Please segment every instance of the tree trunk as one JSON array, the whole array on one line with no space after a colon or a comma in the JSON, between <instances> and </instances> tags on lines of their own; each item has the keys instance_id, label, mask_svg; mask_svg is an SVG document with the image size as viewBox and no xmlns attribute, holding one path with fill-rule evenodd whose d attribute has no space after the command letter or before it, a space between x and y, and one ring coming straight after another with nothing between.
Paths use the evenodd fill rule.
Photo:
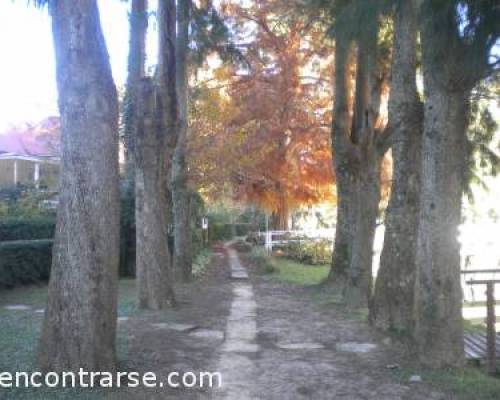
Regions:
<instances>
[{"instance_id":1,"label":"tree trunk","mask_svg":"<svg viewBox=\"0 0 500 400\"><path fill-rule=\"evenodd\" d=\"M344 297L348 305L353 308L368 307L372 294L372 268L374 239L380 199L380 168L383 152L378 150L375 123L379 113L381 92L381 86L378 82L377 47L378 20L374 17L366 24L365 31L357 39L357 64L356 87L354 110L352 121L351 146L351 194L349 199L352 215L350 219L351 244L347 284L345 288Z\"/></svg>"},{"instance_id":2,"label":"tree trunk","mask_svg":"<svg viewBox=\"0 0 500 400\"><path fill-rule=\"evenodd\" d=\"M336 181L337 201L337 216L334 249L332 257L332 264L329 275L328 281L343 285L346 280L351 257L351 238L352 210L354 206L352 191L353 174L350 155L351 147L350 136L350 108L349 99L353 92L351 73L349 66L349 58L351 47L349 40L339 32L336 39L335 70L335 96L334 117L332 129L332 149Z\"/></svg>"},{"instance_id":3,"label":"tree trunk","mask_svg":"<svg viewBox=\"0 0 500 400\"><path fill-rule=\"evenodd\" d=\"M183 279L186 283L192 279L191 229L190 224L190 194L188 186L188 179L186 159L186 153L188 126L188 84L187 63L191 0L180 0L178 4L178 32L176 53L177 57L177 92L179 108L178 139L174 154L172 166L172 179L171 186L172 190L174 225L174 268L181 271Z\"/></svg>"},{"instance_id":4,"label":"tree trunk","mask_svg":"<svg viewBox=\"0 0 500 400\"><path fill-rule=\"evenodd\" d=\"M146 54L145 50L146 34L148 25L147 0L132 0L130 17L130 30L128 64L128 72L126 88L124 120L125 124L125 135L124 139L126 167L122 200L122 231L120 269L122 276L135 276L135 252L136 238L134 213L135 207L135 155L134 155L136 123L134 119L136 115L135 106L137 102L137 86L140 80L145 74L144 70Z\"/></svg>"},{"instance_id":5,"label":"tree trunk","mask_svg":"<svg viewBox=\"0 0 500 400\"><path fill-rule=\"evenodd\" d=\"M136 136L135 151L136 173L136 269L139 307L158 310L175 305L172 266L168 242L168 208L170 192L167 187L171 172L170 168L177 137L177 107L175 54L176 22L176 9L175 0L158 1L159 51L158 64L155 83L150 79L143 79L139 85L136 122L138 126Z\"/></svg>"},{"instance_id":6,"label":"tree trunk","mask_svg":"<svg viewBox=\"0 0 500 400\"><path fill-rule=\"evenodd\" d=\"M413 306L416 268L415 263L415 256L418 221L418 199L420 191L420 161L422 133L422 113L416 85L416 11L411 1L399 3L395 24L395 37L390 98L389 103L389 124L393 130L392 137L393 177L390 201L385 215L385 237L375 289L375 293L370 313L370 320L380 329L408 332L413 332Z\"/></svg>"},{"instance_id":7,"label":"tree trunk","mask_svg":"<svg viewBox=\"0 0 500 400\"><path fill-rule=\"evenodd\" d=\"M108 56L101 28L96 0L55 0L50 3L57 69L57 80L62 132L62 169L56 234L48 299L38 351L38 365L42 371L78 371L80 367L88 371L115 371L115 344L117 309L117 281L119 257L119 183L118 160L118 106L116 89L112 79Z\"/></svg>"},{"instance_id":8,"label":"tree trunk","mask_svg":"<svg viewBox=\"0 0 500 400\"><path fill-rule=\"evenodd\" d=\"M285 192L282 192L279 194L280 198L280 202L279 207L277 211L278 230L287 231L289 228L289 212L288 205Z\"/></svg>"},{"instance_id":9,"label":"tree trunk","mask_svg":"<svg viewBox=\"0 0 500 400\"><path fill-rule=\"evenodd\" d=\"M422 163L421 176L422 182L416 256L417 271L415 301L415 338L421 363L432 367L459 366L463 364L463 351L462 296L460 280L460 247L458 241L458 227L461 221L461 211L466 155L466 130L469 110L468 103L471 88L456 76L445 62L435 54L436 22L431 14L423 18L422 30L423 65L425 86L424 131L422 146ZM438 45L445 49L446 44L438 36Z\"/></svg>"},{"instance_id":10,"label":"tree trunk","mask_svg":"<svg viewBox=\"0 0 500 400\"><path fill-rule=\"evenodd\" d=\"M137 267L136 271L139 302L139 307L157 310L169 307L175 304L170 257L168 245L167 218L167 198L168 194L167 185L167 171L165 167L166 145L166 138L162 123L162 116L158 112L161 108L161 98L156 87L150 78L146 78L141 81L139 89L140 100L137 106L137 123L135 150L136 170L136 203Z\"/></svg>"},{"instance_id":11,"label":"tree trunk","mask_svg":"<svg viewBox=\"0 0 500 400\"><path fill-rule=\"evenodd\" d=\"M416 305L416 324L415 337L417 341L422 362L435 366L460 365L463 360L463 331L461 307L462 294L460 280L460 248L457 238L459 225L461 221L461 203L464 184L465 137L466 121L468 113L467 96L461 93L454 93L429 87L426 92L424 132L422 152L422 182L419 225L417 239L416 262L417 266Z\"/></svg>"},{"instance_id":12,"label":"tree trunk","mask_svg":"<svg viewBox=\"0 0 500 400\"><path fill-rule=\"evenodd\" d=\"M372 275L373 249L377 217L379 212L380 196L380 172L381 158L376 149L371 146L361 150L366 150L360 160L360 167L354 185L354 194L357 198L354 204L353 226L350 228L353 230L351 248L352 253L348 273L348 284L346 288L345 298L348 305L353 308L365 307L370 304L372 289Z\"/></svg>"}]
</instances>

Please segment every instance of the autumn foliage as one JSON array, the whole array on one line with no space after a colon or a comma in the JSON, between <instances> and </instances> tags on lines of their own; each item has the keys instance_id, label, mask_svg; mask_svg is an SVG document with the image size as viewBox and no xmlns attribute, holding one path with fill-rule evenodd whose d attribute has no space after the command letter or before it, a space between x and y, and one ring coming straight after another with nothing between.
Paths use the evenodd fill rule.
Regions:
<instances>
[{"instance_id":1,"label":"autumn foliage","mask_svg":"<svg viewBox=\"0 0 500 400\"><path fill-rule=\"evenodd\" d=\"M331 82L333 50L322 29L296 15L287 16L285 1L266 1L247 8L236 3L227 5L224 9L235 27L241 32L239 39L242 43L251 36L250 45L241 45L246 64L230 67L221 67L197 85L194 91L192 129L190 149L197 157L191 157L191 177L206 194L216 196L229 190L235 200L253 204L275 214L277 225L286 228L289 212L299 206L333 199L333 178L330 135L332 90ZM229 181L229 187L216 183Z\"/></svg>"}]
</instances>

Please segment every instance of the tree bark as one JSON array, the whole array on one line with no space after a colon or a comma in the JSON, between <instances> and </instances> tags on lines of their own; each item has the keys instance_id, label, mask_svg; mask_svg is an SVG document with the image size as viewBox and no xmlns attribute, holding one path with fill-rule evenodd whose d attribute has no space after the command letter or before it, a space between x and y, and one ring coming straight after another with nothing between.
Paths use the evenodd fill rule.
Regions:
<instances>
[{"instance_id":1,"label":"tree bark","mask_svg":"<svg viewBox=\"0 0 500 400\"><path fill-rule=\"evenodd\" d=\"M136 115L137 87L140 81L145 75L145 64L146 54L145 49L148 20L147 12L148 6L147 0L132 0L130 17L130 29L127 82L126 87L124 120L125 124L125 135L124 140L126 169L123 188L122 233L120 267L120 271L123 276L135 276L135 252L136 238L134 213L135 207L135 146L136 124L134 119Z\"/></svg>"},{"instance_id":2,"label":"tree bark","mask_svg":"<svg viewBox=\"0 0 500 400\"><path fill-rule=\"evenodd\" d=\"M167 186L170 175L171 160L177 137L177 103L175 67L175 55L176 19L175 0L167 0L158 2L159 46L159 59L155 82L150 79L143 79L139 86L140 100L137 105L137 113L136 120L138 125L135 145L136 171L136 267L139 307L157 310L175 305L175 298L171 260L168 243L168 197L170 193Z\"/></svg>"},{"instance_id":3,"label":"tree bark","mask_svg":"<svg viewBox=\"0 0 500 400\"><path fill-rule=\"evenodd\" d=\"M352 216L350 220L351 226L351 253L349 261L348 277L344 295L347 304L353 308L368 307L372 294L372 268L374 239L380 199L380 167L383 153L377 145L378 136L375 130L376 123L379 113L381 93L381 86L379 82L377 60L378 55L377 44L378 21L375 17L366 24L365 29L357 39L357 65L356 88L354 110L352 121L351 144L351 194L350 199Z\"/></svg>"},{"instance_id":4,"label":"tree bark","mask_svg":"<svg viewBox=\"0 0 500 400\"><path fill-rule=\"evenodd\" d=\"M178 139L174 154L172 166L172 179L171 186L172 190L174 225L174 268L181 271L184 282L192 281L192 260L190 214L190 194L188 186L188 177L186 159L186 152L188 128L188 79L187 62L189 39L189 32L191 0L179 0L178 7L178 32L176 52L177 58L177 68L176 75L177 79L178 113L179 118L178 125Z\"/></svg>"},{"instance_id":5,"label":"tree bark","mask_svg":"<svg viewBox=\"0 0 500 400\"><path fill-rule=\"evenodd\" d=\"M328 280L337 283L342 286L346 281L351 257L351 230L354 205L352 191L353 174L350 154L351 150L350 133L351 110L349 100L353 91L351 73L349 66L351 47L350 40L339 31L336 39L335 62L335 95L334 115L332 129L332 149L336 181L337 201L337 214L336 229L332 262Z\"/></svg>"},{"instance_id":6,"label":"tree bark","mask_svg":"<svg viewBox=\"0 0 500 400\"><path fill-rule=\"evenodd\" d=\"M413 304L416 272L415 257L418 220L418 199L420 191L420 163L422 132L422 112L416 85L416 40L417 34L416 11L412 1L400 2L396 11L394 49L392 69L391 91L389 103L389 124L393 132L392 137L393 177L390 200L385 217L385 237L370 315L370 319L378 328L411 333L413 329Z\"/></svg>"},{"instance_id":7,"label":"tree bark","mask_svg":"<svg viewBox=\"0 0 500 400\"><path fill-rule=\"evenodd\" d=\"M101 28L96 0L55 0L50 3L57 69L57 81L62 132L62 169L56 234L48 299L38 350L37 364L42 371L77 371L82 368L88 371L115 371L115 344L117 309L117 283L119 256L119 184L118 161L118 107L116 90L112 77L109 59Z\"/></svg>"},{"instance_id":8,"label":"tree bark","mask_svg":"<svg viewBox=\"0 0 500 400\"><path fill-rule=\"evenodd\" d=\"M279 200L280 202L279 207L277 211L277 216L278 230L287 231L289 228L289 210L286 195L287 194L283 191L279 193Z\"/></svg>"},{"instance_id":9,"label":"tree bark","mask_svg":"<svg viewBox=\"0 0 500 400\"><path fill-rule=\"evenodd\" d=\"M435 34L436 24L433 16L429 14L423 17L421 32L422 37L425 104L424 109L424 132L422 146L421 190L419 222L417 237L416 260L417 270L415 300L415 339L420 360L423 364L435 367L463 365L463 329L461 307L462 294L460 280L460 248L457 238L459 225L461 221L461 204L463 191L466 154L466 131L469 109L468 102L471 86L464 85L450 66L435 54L436 46L443 48L453 45L445 42L447 38ZM458 60L460 55L452 53Z\"/></svg>"},{"instance_id":10,"label":"tree bark","mask_svg":"<svg viewBox=\"0 0 500 400\"><path fill-rule=\"evenodd\" d=\"M380 173L381 157L376 149L371 146L362 149L363 154L359 161L359 167L354 182L354 194L357 198L353 208L354 214L353 218L351 251L352 251L348 273L348 283L345 289L345 299L348 305L353 308L361 308L369 306L372 295L372 272L374 240L380 201Z\"/></svg>"},{"instance_id":11,"label":"tree bark","mask_svg":"<svg viewBox=\"0 0 500 400\"><path fill-rule=\"evenodd\" d=\"M137 125L135 150L136 168L136 222L137 244L137 283L140 308L158 310L175 305L170 255L168 247L167 216L167 171L165 167L166 145L166 136L162 128L161 97L157 88L151 78L144 78L141 82L139 88L140 101L137 107Z\"/></svg>"},{"instance_id":12,"label":"tree bark","mask_svg":"<svg viewBox=\"0 0 500 400\"><path fill-rule=\"evenodd\" d=\"M459 225L461 221L461 203L464 184L465 137L466 119L468 114L467 97L462 93L452 93L433 88L427 88L426 95L424 131L422 153L422 182L419 225L417 239L416 262L417 266L416 303L416 324L415 337L418 343L420 358L424 363L436 366L453 365L461 365L463 360L463 329L461 307L462 294L460 280L460 248L457 238Z\"/></svg>"}]
</instances>

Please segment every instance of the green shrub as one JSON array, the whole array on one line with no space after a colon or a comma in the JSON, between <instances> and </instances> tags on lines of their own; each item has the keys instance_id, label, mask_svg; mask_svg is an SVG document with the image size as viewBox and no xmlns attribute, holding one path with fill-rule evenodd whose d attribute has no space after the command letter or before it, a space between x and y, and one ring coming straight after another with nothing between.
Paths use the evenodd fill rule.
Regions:
<instances>
[{"instance_id":1,"label":"green shrub","mask_svg":"<svg viewBox=\"0 0 500 400\"><path fill-rule=\"evenodd\" d=\"M235 230L236 236L247 236L253 229L253 225L249 223L238 223L233 226L235 226Z\"/></svg>"},{"instance_id":2,"label":"green shrub","mask_svg":"<svg viewBox=\"0 0 500 400\"><path fill-rule=\"evenodd\" d=\"M0 288L10 288L26 284L30 284L48 280L50 271L52 251L52 240L44 239L46 240L12 241L0 243Z\"/></svg>"},{"instance_id":3,"label":"green shrub","mask_svg":"<svg viewBox=\"0 0 500 400\"><path fill-rule=\"evenodd\" d=\"M331 262L332 254L332 249L331 242L325 239L314 241L308 240L292 242L282 247L282 251L284 252L285 256L303 263L314 265L327 264Z\"/></svg>"},{"instance_id":4,"label":"green shrub","mask_svg":"<svg viewBox=\"0 0 500 400\"><path fill-rule=\"evenodd\" d=\"M249 260L256 268L258 273L267 274L273 274L278 270L273 257L269 255L265 249L261 247L256 247L252 249L249 255Z\"/></svg>"},{"instance_id":5,"label":"green shrub","mask_svg":"<svg viewBox=\"0 0 500 400\"><path fill-rule=\"evenodd\" d=\"M234 237L234 225L227 223L212 223L211 224L209 220L209 238L210 242L229 240Z\"/></svg>"},{"instance_id":6,"label":"green shrub","mask_svg":"<svg viewBox=\"0 0 500 400\"><path fill-rule=\"evenodd\" d=\"M265 234L261 234L258 232L250 232L247 236L246 241L255 245L259 245L263 246L265 243Z\"/></svg>"},{"instance_id":7,"label":"green shrub","mask_svg":"<svg viewBox=\"0 0 500 400\"><path fill-rule=\"evenodd\" d=\"M193 274L195 277L199 277L203 275L206 271L206 267L207 267L212 257L212 252L208 249L203 249L203 250L198 253L198 254L194 256L193 265Z\"/></svg>"},{"instance_id":8,"label":"green shrub","mask_svg":"<svg viewBox=\"0 0 500 400\"><path fill-rule=\"evenodd\" d=\"M204 249L205 248L203 236L204 233L202 229L197 228L193 228L191 231L192 239L191 244L191 248L193 259L197 257Z\"/></svg>"},{"instance_id":9,"label":"green shrub","mask_svg":"<svg viewBox=\"0 0 500 400\"><path fill-rule=\"evenodd\" d=\"M27 217L5 217L0 220L0 242L8 241L25 240L50 239L54 237L55 227L55 217L51 215L41 216Z\"/></svg>"},{"instance_id":10,"label":"green shrub","mask_svg":"<svg viewBox=\"0 0 500 400\"><path fill-rule=\"evenodd\" d=\"M48 209L42 205L47 201L55 199L55 193L51 191L41 191L32 186L18 184L14 186L0 188L0 216L5 217L33 218L47 216L52 217L56 216L54 210Z\"/></svg>"}]
</instances>

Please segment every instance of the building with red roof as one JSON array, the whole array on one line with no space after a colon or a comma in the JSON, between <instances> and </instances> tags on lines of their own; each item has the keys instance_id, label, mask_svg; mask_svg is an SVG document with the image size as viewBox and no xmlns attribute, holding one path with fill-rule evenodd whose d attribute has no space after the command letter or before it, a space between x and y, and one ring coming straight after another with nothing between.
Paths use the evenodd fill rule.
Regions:
<instances>
[{"instance_id":1,"label":"building with red roof","mask_svg":"<svg viewBox=\"0 0 500 400\"><path fill-rule=\"evenodd\" d=\"M56 190L58 181L60 158L60 123L58 117L50 117L37 124L13 128L6 132L0 134L0 187L13 186L19 184L52 190Z\"/></svg>"}]
</instances>

